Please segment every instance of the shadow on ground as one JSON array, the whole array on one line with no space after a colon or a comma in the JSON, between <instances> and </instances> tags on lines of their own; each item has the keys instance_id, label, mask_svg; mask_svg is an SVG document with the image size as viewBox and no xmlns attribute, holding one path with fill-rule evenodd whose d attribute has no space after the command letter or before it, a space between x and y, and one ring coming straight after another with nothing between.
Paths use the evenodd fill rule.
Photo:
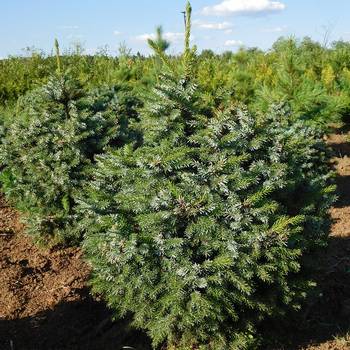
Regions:
<instances>
[{"instance_id":1,"label":"shadow on ground","mask_svg":"<svg viewBox=\"0 0 350 350\"><path fill-rule=\"evenodd\" d=\"M336 178L338 200L331 210L332 224L331 234L328 247L311 257L311 261L314 268L312 278L317 283L317 287L298 314L289 314L285 319L278 322L267 322L263 323L262 335L267 340L262 349L292 349L308 348L313 345L319 345L318 349L336 350L349 349L349 345L334 345L330 342L336 337L345 337L350 331L350 141L350 127L345 128L335 129L328 142L334 153L333 162L337 173Z\"/></svg>"},{"instance_id":2,"label":"shadow on ground","mask_svg":"<svg viewBox=\"0 0 350 350\"><path fill-rule=\"evenodd\" d=\"M314 277L318 285L313 294L307 301L300 312L295 314L290 314L283 320L276 322L267 322L263 324L262 335L266 340L261 349L278 350L294 350L334 340L335 337L341 337L346 335L350 330L350 238L331 237L329 245L325 250L314 257L314 265L317 266L317 273ZM320 347L320 349L337 349L329 347ZM340 350L344 348L336 348Z\"/></svg>"},{"instance_id":3,"label":"shadow on ground","mask_svg":"<svg viewBox=\"0 0 350 350\"><path fill-rule=\"evenodd\" d=\"M346 175L348 176L339 176L336 178L337 192L339 199L335 204L334 207L337 208L341 208L350 206L350 185L349 187L350 180L350 175Z\"/></svg>"},{"instance_id":4,"label":"shadow on ground","mask_svg":"<svg viewBox=\"0 0 350 350\"><path fill-rule=\"evenodd\" d=\"M52 310L48 310L31 317L13 320L0 320L0 350L119 350L124 349L147 350L152 348L146 335L136 330L130 328L128 320L116 322L111 322L111 314L102 302L93 301L90 297L87 296L78 302L68 302L59 304Z\"/></svg>"}]
</instances>

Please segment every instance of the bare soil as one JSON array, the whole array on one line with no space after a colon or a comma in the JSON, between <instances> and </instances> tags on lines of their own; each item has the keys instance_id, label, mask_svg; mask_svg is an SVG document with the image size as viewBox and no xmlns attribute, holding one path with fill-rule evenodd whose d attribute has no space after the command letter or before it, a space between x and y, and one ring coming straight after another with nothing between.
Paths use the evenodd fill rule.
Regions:
<instances>
[{"instance_id":1,"label":"bare soil","mask_svg":"<svg viewBox=\"0 0 350 350\"><path fill-rule=\"evenodd\" d=\"M112 350L127 349L146 350L151 349L149 339L142 333L132 329L128 320L111 321L111 313L103 302L92 298L89 294L87 283L90 273L89 268L82 258L81 249L57 247L49 249L37 248L23 232L23 227L20 223L19 214L0 197L0 350ZM339 130L329 137L328 142L334 151L333 163L336 169L339 200L331 210L333 222L329 246L315 258L319 268L316 277L318 285L317 294L308 303L296 323L284 326L283 340L276 338L275 344L264 348L274 349L341 350L350 349L350 259L350 156L349 131Z\"/></svg>"},{"instance_id":2,"label":"bare soil","mask_svg":"<svg viewBox=\"0 0 350 350\"><path fill-rule=\"evenodd\" d=\"M91 298L88 291L87 282L90 271L88 266L82 259L82 251L77 248L63 248L57 247L50 249L38 248L23 232L23 227L19 220L19 214L13 209L0 196L0 350L75 350L79 349L90 350L109 349L118 350L126 346L131 346L137 349L150 349L149 342L146 336L141 333L130 328L127 320L116 322L111 322L111 313L103 303Z\"/></svg>"},{"instance_id":3,"label":"bare soil","mask_svg":"<svg viewBox=\"0 0 350 350\"><path fill-rule=\"evenodd\" d=\"M317 332L320 336L320 339L330 338L331 340L321 342L305 347L308 350L350 350L350 135L349 128L345 129L337 129L335 133L329 136L327 142L334 152L333 163L338 176L336 178L338 199L331 211L332 223L330 243L325 256L320 259L320 273L318 282L322 290L321 295L322 302L316 303L311 319L318 328ZM318 317L312 320L312 316Z\"/></svg>"},{"instance_id":4,"label":"bare soil","mask_svg":"<svg viewBox=\"0 0 350 350\"><path fill-rule=\"evenodd\" d=\"M270 337L271 347L265 348L276 350L294 350L298 349L309 350L350 350L350 134L349 129L337 129L328 137L327 142L333 151L332 163L336 174L336 179L338 200L330 211L332 221L330 237L328 247L312 257L315 268L313 278L318 285L313 294L307 301L299 314L289 316L288 320L272 324L273 331L268 330L267 333Z\"/></svg>"}]
</instances>

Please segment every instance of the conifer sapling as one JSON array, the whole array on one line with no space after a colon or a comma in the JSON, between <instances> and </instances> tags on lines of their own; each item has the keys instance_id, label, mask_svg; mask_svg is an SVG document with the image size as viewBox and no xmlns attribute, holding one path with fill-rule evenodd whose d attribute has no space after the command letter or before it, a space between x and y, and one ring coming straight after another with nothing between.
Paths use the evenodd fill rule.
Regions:
<instances>
[{"instance_id":1,"label":"conifer sapling","mask_svg":"<svg viewBox=\"0 0 350 350\"><path fill-rule=\"evenodd\" d=\"M28 232L32 233L39 241L47 244L50 237L57 241L68 243L77 243L82 236L77 229L76 222L78 218L75 208L75 197L83 191L93 172L94 160L95 155L101 152L110 143L116 145L127 143L129 138L137 138L137 130L132 131L129 124L138 117L133 112L133 105L137 102L119 87L114 88L104 87L87 92L69 72L60 73L60 69L57 74L51 77L46 85L29 93L19 100L17 111L3 141L0 152L1 162L3 167L1 175L2 189L8 198L22 211ZM130 119L125 115L130 113ZM123 98L120 102L119 95Z\"/></svg>"},{"instance_id":2,"label":"conifer sapling","mask_svg":"<svg viewBox=\"0 0 350 350\"><path fill-rule=\"evenodd\" d=\"M255 326L267 316L281 315L289 309L297 309L310 286L308 278L299 273L305 263L303 256L326 242L328 225L327 211L332 200L333 188L328 186L329 177L325 145L316 131L300 122L292 122L288 111L281 106L274 106L268 114L252 116L244 107L239 108L228 103L210 109L201 101L204 93L194 82L195 51L189 47L191 7L188 3L183 68L180 72L173 71L164 53L158 52L165 68L159 83L149 95L141 117L143 142L141 146L128 145L99 156L94 178L80 204L80 210L84 218L81 224L86 232L84 247L93 269L92 286L94 291L103 295L118 317L133 313L135 326L147 330L155 346L163 344L169 349L185 350L189 349L220 350L253 348Z\"/></svg>"}]
</instances>

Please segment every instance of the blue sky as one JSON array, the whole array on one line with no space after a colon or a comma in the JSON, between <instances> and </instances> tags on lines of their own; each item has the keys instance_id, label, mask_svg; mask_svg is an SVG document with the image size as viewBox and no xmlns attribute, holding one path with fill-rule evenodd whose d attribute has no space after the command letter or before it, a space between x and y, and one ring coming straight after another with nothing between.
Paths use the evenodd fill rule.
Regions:
<instances>
[{"instance_id":1,"label":"blue sky","mask_svg":"<svg viewBox=\"0 0 350 350\"><path fill-rule=\"evenodd\" d=\"M146 40L154 31L156 25L162 25L166 36L172 43L169 50L172 54L181 50L183 34L183 18L181 12L185 7L186 0L35 0L0 0L0 57L23 53L22 49L26 47L35 47L49 53L52 49L54 38L57 37L62 48L69 48L74 42L81 42L87 53L93 53L107 45L111 54L116 54L120 43L124 42L134 52L149 53ZM193 14L193 36L192 41L199 49L208 48L218 51L235 50L241 45L249 47L256 46L267 50L278 37L293 35L299 38L307 36L322 42L327 31L330 35L330 40L350 40L350 0L192 0Z\"/></svg>"}]
</instances>

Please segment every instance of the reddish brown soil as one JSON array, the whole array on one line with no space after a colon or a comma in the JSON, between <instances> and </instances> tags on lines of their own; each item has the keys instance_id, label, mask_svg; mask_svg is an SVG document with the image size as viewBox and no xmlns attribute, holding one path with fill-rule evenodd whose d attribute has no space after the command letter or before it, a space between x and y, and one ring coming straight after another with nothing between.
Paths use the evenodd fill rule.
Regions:
<instances>
[{"instance_id":1,"label":"reddish brown soil","mask_svg":"<svg viewBox=\"0 0 350 350\"><path fill-rule=\"evenodd\" d=\"M145 336L128 328L127 320L116 323L110 322L111 314L103 303L92 300L86 286L90 268L81 259L81 251L77 248L61 248L45 249L36 247L23 232L23 228L19 221L18 213L7 205L4 199L0 197L0 350L67 350L82 349L86 350L109 349L117 350L125 346L138 346L138 349L149 349L148 341Z\"/></svg>"},{"instance_id":2,"label":"reddish brown soil","mask_svg":"<svg viewBox=\"0 0 350 350\"><path fill-rule=\"evenodd\" d=\"M29 238L23 234L15 211L8 207L2 198L0 204L0 213L1 217L0 228L0 242L1 246L0 255L0 318L15 319L27 317L54 307L58 302L63 300L69 302L79 300L81 291L84 287L89 270L80 258L82 253L76 248L72 248L48 250L40 249L32 244Z\"/></svg>"},{"instance_id":3,"label":"reddish brown soil","mask_svg":"<svg viewBox=\"0 0 350 350\"><path fill-rule=\"evenodd\" d=\"M313 276L317 283L317 288L312 298L308 300L301 313L295 317L291 315L289 323L276 326L279 339L275 341L278 345L273 346L273 350L294 350L298 349L309 350L350 350L350 217L350 134L348 130L340 129L329 136L327 142L333 150L334 154L332 161L336 172L336 179L338 200L330 211L332 222L330 239L328 247L312 258L315 266L315 272Z\"/></svg>"},{"instance_id":4,"label":"reddish brown soil","mask_svg":"<svg viewBox=\"0 0 350 350\"><path fill-rule=\"evenodd\" d=\"M333 221L330 244L327 250L326 255L319 260L320 266L320 273L318 282L322 290L322 296L319 301L315 304L309 319L314 323L312 328L318 327L314 334L320 339L333 339L328 341L315 341L316 345L304 346L308 350L350 350L350 133L345 130L339 130L328 138L328 143L332 148L334 152L334 156L333 160L337 173L337 183L338 201L331 210L331 214Z\"/></svg>"},{"instance_id":5,"label":"reddish brown soil","mask_svg":"<svg viewBox=\"0 0 350 350\"><path fill-rule=\"evenodd\" d=\"M144 350L151 349L148 338L141 333L131 329L127 320L112 323L110 312L103 303L92 299L89 295L87 284L89 269L81 258L81 251L76 248L59 248L45 249L36 247L23 232L23 228L19 221L18 213L7 205L0 196L0 350L110 350L129 349ZM335 152L334 163L337 170L337 180L339 200L331 211L333 222L329 247L314 259L319 267L316 278L319 286L317 294L305 307L297 322L283 327L287 333L282 340L276 340L274 346L265 346L264 349L272 349L343 350L350 349L350 337L345 334L350 331L350 146L348 142L349 132L339 131L329 137L328 142Z\"/></svg>"},{"instance_id":6,"label":"reddish brown soil","mask_svg":"<svg viewBox=\"0 0 350 350\"><path fill-rule=\"evenodd\" d=\"M324 330L324 338L333 338L333 340L326 341L319 344L306 347L307 350L350 350L350 134L349 130L340 129L335 133L329 136L328 143L332 148L334 152L334 156L333 160L337 175L336 181L337 183L338 201L331 210L332 223L330 243L326 255L320 262L321 272L322 272L319 283L322 288L322 295L323 301L319 307L318 312L313 312L318 316L318 320Z\"/></svg>"}]
</instances>

